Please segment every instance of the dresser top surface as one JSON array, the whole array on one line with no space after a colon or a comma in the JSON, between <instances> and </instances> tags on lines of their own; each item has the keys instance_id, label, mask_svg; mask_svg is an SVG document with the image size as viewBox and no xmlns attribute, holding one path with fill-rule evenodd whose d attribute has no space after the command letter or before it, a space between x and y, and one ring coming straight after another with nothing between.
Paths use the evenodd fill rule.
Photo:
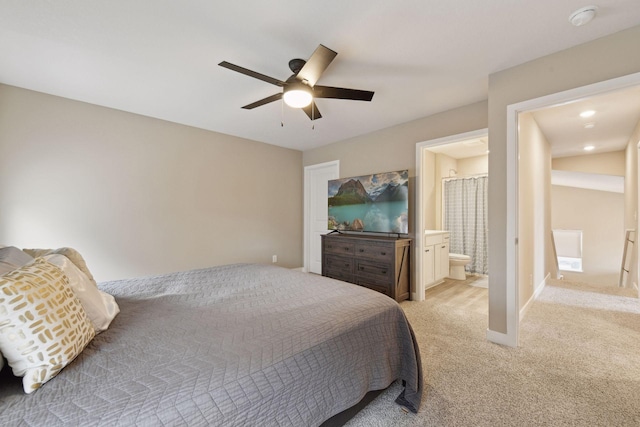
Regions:
<instances>
[{"instance_id":1,"label":"dresser top surface","mask_svg":"<svg viewBox=\"0 0 640 427\"><path fill-rule=\"evenodd\" d=\"M322 235L322 238L340 239L365 240L380 242L404 242L411 241L411 238L395 237L387 236L365 235L358 234L336 233L328 234Z\"/></svg>"}]
</instances>

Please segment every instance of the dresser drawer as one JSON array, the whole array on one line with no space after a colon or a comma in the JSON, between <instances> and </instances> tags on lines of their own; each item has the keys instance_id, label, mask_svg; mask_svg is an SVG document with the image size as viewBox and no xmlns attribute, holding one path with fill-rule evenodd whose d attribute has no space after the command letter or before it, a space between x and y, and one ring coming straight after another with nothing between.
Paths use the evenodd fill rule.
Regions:
<instances>
[{"instance_id":1,"label":"dresser drawer","mask_svg":"<svg viewBox=\"0 0 640 427\"><path fill-rule=\"evenodd\" d=\"M352 258L335 256L329 255L325 255L325 267L327 271L338 271L338 270L350 273L353 273L354 263L354 259Z\"/></svg>"},{"instance_id":2,"label":"dresser drawer","mask_svg":"<svg viewBox=\"0 0 640 427\"><path fill-rule=\"evenodd\" d=\"M392 275L393 267L387 264L374 263L365 261L356 260L355 273L357 277L360 277L375 281L377 283L385 284L390 282L393 276Z\"/></svg>"},{"instance_id":3,"label":"dresser drawer","mask_svg":"<svg viewBox=\"0 0 640 427\"><path fill-rule=\"evenodd\" d=\"M390 247L389 245L385 245L365 244L357 243L355 247L355 253L356 257L360 258L364 258L386 262L394 255L394 247Z\"/></svg>"},{"instance_id":4,"label":"dresser drawer","mask_svg":"<svg viewBox=\"0 0 640 427\"><path fill-rule=\"evenodd\" d=\"M355 284L368 288L389 296L393 296L391 294L390 288L388 284L383 284L375 283L375 281L369 280L365 278L360 277L356 277Z\"/></svg>"},{"instance_id":5,"label":"dresser drawer","mask_svg":"<svg viewBox=\"0 0 640 427\"><path fill-rule=\"evenodd\" d=\"M344 270L330 270L324 272L323 275L324 276L335 279L351 283L355 283L354 280L354 275L350 272L348 272Z\"/></svg>"},{"instance_id":6,"label":"dresser drawer","mask_svg":"<svg viewBox=\"0 0 640 427\"><path fill-rule=\"evenodd\" d=\"M330 253L344 255L353 255L355 252L355 246L356 246L354 242L344 242L328 241L324 241L324 249L326 253Z\"/></svg>"}]
</instances>

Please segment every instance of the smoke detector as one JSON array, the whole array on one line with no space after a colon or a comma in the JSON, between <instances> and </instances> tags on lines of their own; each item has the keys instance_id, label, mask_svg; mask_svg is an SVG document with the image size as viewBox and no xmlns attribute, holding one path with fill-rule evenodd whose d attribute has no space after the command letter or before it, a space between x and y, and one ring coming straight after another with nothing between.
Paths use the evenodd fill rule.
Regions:
<instances>
[{"instance_id":1,"label":"smoke detector","mask_svg":"<svg viewBox=\"0 0 640 427\"><path fill-rule=\"evenodd\" d=\"M569 22L576 27L584 25L590 22L596 16L597 6L591 5L593 6L586 6L579 9L573 12L569 17Z\"/></svg>"}]
</instances>

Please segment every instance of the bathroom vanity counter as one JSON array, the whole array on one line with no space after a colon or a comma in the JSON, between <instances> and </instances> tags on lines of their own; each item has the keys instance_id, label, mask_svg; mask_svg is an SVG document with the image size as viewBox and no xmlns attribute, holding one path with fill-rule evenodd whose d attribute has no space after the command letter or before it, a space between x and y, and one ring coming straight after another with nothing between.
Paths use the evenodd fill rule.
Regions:
<instances>
[{"instance_id":1,"label":"bathroom vanity counter","mask_svg":"<svg viewBox=\"0 0 640 427\"><path fill-rule=\"evenodd\" d=\"M423 267L424 271L425 289L436 285L442 283L449 274L449 243L450 235L449 231L439 230L425 230L424 235L424 263Z\"/></svg>"}]
</instances>

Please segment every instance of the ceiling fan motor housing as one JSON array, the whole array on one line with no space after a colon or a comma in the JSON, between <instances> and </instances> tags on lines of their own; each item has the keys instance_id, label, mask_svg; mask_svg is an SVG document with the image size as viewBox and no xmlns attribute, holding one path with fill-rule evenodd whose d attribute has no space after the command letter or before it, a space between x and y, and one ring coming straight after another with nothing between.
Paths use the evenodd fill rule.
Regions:
<instances>
[{"instance_id":1,"label":"ceiling fan motor housing","mask_svg":"<svg viewBox=\"0 0 640 427\"><path fill-rule=\"evenodd\" d=\"M306 60L301 59L297 58L298 59L293 59L289 61L289 67L292 72L297 75L306 63Z\"/></svg>"}]
</instances>

